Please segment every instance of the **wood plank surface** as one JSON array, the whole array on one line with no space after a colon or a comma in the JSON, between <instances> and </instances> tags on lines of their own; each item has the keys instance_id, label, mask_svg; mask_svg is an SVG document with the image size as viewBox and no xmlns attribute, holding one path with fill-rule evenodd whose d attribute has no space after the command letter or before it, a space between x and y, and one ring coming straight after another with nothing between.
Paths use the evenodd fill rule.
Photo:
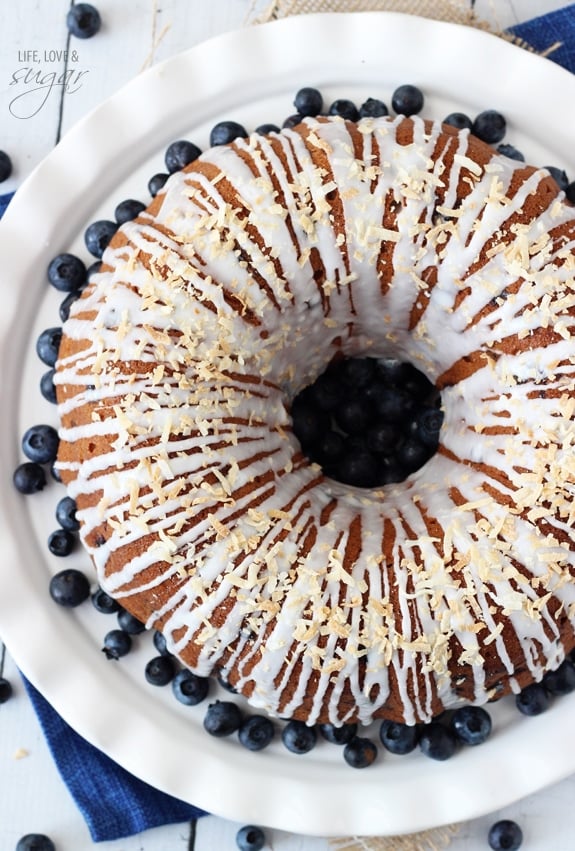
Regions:
<instances>
[{"instance_id":1,"label":"wood plank surface","mask_svg":"<svg viewBox=\"0 0 575 851\"><path fill-rule=\"evenodd\" d=\"M12 153L15 167L13 178L0 186L0 193L16 188L69 128L131 78L154 63L224 31L241 27L252 4L247 0L101 0L97 3L105 24L95 39L69 41L64 23L70 0L2 0L0 39L0 148ZM93 847L84 823L57 772L12 659L7 652L1 652L1 674L14 684L14 697L0 708L0 851L13 851L21 835L35 831L50 835L59 851L82 851ZM480 851L487 848L487 831L492 822L501 817L517 819L525 830L524 851L571 851L575 846L575 776L509 807L463 825L450 847L454 851ZM235 848L235 835L240 824L209 816L193 827L186 824L159 828L131 838L98 844L99 851L216 851ZM504 27L566 5L562 0L476 0L476 13L497 26ZM269 830L267 847L280 851L328 851L328 840ZM66 60L61 55L64 50L77 52Z\"/></svg>"}]
</instances>

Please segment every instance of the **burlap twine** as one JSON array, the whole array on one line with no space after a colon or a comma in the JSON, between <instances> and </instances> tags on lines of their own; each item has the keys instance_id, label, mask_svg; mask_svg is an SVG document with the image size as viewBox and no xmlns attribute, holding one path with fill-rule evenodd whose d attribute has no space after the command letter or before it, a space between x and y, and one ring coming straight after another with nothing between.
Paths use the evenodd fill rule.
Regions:
<instances>
[{"instance_id":1,"label":"burlap twine","mask_svg":"<svg viewBox=\"0 0 575 851\"><path fill-rule=\"evenodd\" d=\"M498 21L496 10L491 2L488 10L489 20L476 14L474 0L252 0L246 19L247 24L263 23L295 15L310 14L320 12L346 12L381 11L400 12L430 19L439 20L473 27L487 31L529 50L534 50L527 42L503 30ZM552 43L540 54L546 57L560 46L559 43Z\"/></svg>"},{"instance_id":2,"label":"burlap twine","mask_svg":"<svg viewBox=\"0 0 575 851\"><path fill-rule=\"evenodd\" d=\"M471 7L471 3L464 0L271 0L267 0L267 6L262 9L262 0L252 0L252 6L247 19L253 23L264 22L293 15L306 14L317 12L395 11L463 24L470 24L475 17Z\"/></svg>"},{"instance_id":3,"label":"burlap twine","mask_svg":"<svg viewBox=\"0 0 575 851\"><path fill-rule=\"evenodd\" d=\"M530 50L530 45L503 32L494 13L490 22L476 16L471 0L270 0L253 0L246 19L246 24L259 24L290 16L324 12L393 11L470 26L491 32ZM462 825L451 824L445 826L408 835L381 837L362 837L358 836L330 839L330 847L335 851L442 851L450 845L453 838L460 832ZM558 45L550 45L543 55L547 55Z\"/></svg>"}]
</instances>

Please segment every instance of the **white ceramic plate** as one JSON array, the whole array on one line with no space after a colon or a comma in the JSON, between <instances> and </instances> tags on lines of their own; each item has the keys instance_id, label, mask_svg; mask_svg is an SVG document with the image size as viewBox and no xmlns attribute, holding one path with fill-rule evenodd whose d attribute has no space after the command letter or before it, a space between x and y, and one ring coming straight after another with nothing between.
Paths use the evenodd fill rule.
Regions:
<instances>
[{"instance_id":1,"label":"white ceramic plate","mask_svg":"<svg viewBox=\"0 0 575 851\"><path fill-rule=\"evenodd\" d=\"M163 150L176 138L189 138L205 146L210 126L222 118L238 119L251 129L264 121L280 122L293 111L293 95L301 85L319 86L327 101L346 96L360 103L370 95L389 101L396 86L407 81L421 86L426 94L425 116L441 118L455 108L473 115L490 106L502 110L509 120L508 140L524 151L535 164L573 167L574 113L556 106L575 102L575 79L557 66L482 32L395 14L365 13L294 18L222 36L180 55L138 77L72 130L22 187L0 226L1 358L1 498L0 630L20 668L77 731L135 774L167 792L223 816L304 833L324 835L402 833L469 818L493 810L575 771L572 724L575 696L558 700L550 712L535 719L522 718L509 700L493 706L494 734L487 744L460 753L447 763L436 763L417 753L397 759L381 752L378 762L363 772L346 767L339 748L322 742L307 756L294 756L278 742L254 755L233 740L214 740L201 729L205 705L189 709L178 704L169 692L145 684L142 668L153 653L149 639L140 641L135 652L119 663L109 663L100 651L103 635L113 624L87 604L74 611L60 609L48 598L48 577L67 565L89 569L87 557L79 551L63 562L49 555L44 541L56 526L54 508L64 489L55 483L33 497L21 497L10 485L13 469L22 458L19 447L22 431L36 422L55 422L55 411L36 389L44 367L34 355L35 339L44 328L58 324L59 294L47 285L44 271L52 256L69 249L88 259L81 239L85 225L97 218L113 218L114 204L126 197L146 198L147 177L163 168Z\"/></svg>"}]
</instances>

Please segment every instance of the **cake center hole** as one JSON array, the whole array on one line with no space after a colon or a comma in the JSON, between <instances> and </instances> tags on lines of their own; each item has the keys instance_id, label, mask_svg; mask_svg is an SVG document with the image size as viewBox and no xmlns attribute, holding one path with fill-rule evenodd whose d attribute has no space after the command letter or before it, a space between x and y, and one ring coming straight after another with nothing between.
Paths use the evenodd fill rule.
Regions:
<instances>
[{"instance_id":1,"label":"cake center hole","mask_svg":"<svg viewBox=\"0 0 575 851\"><path fill-rule=\"evenodd\" d=\"M325 475L340 482L358 487L371 488L402 481L411 473L422 467L437 450L443 417L439 392L423 373L411 364L392 359L363 358L344 358L332 363L316 381L302 390L293 400L291 411L294 432L309 460L321 466Z\"/></svg>"}]
</instances>

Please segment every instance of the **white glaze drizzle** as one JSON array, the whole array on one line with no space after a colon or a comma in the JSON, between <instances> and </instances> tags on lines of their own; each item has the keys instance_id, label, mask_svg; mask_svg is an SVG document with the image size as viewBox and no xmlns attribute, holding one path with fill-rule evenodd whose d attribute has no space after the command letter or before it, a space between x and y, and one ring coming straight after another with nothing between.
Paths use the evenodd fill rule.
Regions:
<instances>
[{"instance_id":1,"label":"white glaze drizzle","mask_svg":"<svg viewBox=\"0 0 575 851\"><path fill-rule=\"evenodd\" d=\"M149 627L160 621L172 648L204 675L223 663L255 705L285 717L307 705L307 720L368 721L392 703L408 723L429 719L440 707L460 703L459 678L472 682L471 698L481 704L494 695L484 659L494 651L500 662L500 683L517 690L517 669L528 669L535 680L565 656L560 638L575 627L575 558L572 537L575 474L574 213L553 200L529 221L520 212L538 194L544 175L534 171L509 198L516 164L498 156L482 167L470 160L466 133L446 143L440 127L413 119L413 142L397 144L399 120L364 120L353 134L343 120L306 121L306 127L207 151L196 168L171 176L157 212L122 226L126 244L106 250L106 270L74 306L64 331L81 349L59 361L56 381L67 393L60 406L62 444L79 445L78 459L59 462L80 507L81 533L104 588L129 607L131 597L145 589L150 598ZM335 352L407 359L440 384L445 415L440 452L403 483L372 491L354 490L323 478L317 467L303 461L286 410L293 395L321 373ZM452 365L479 356L480 363L457 381ZM383 249L394 267L389 282L377 262ZM382 218L391 201L399 208L390 227ZM557 332L543 347L536 336L542 327ZM98 438L106 438L105 452L85 452ZM547 236L568 223L568 236ZM428 284L429 268L437 269L437 285ZM572 625L559 630L559 614Z\"/></svg>"}]
</instances>

